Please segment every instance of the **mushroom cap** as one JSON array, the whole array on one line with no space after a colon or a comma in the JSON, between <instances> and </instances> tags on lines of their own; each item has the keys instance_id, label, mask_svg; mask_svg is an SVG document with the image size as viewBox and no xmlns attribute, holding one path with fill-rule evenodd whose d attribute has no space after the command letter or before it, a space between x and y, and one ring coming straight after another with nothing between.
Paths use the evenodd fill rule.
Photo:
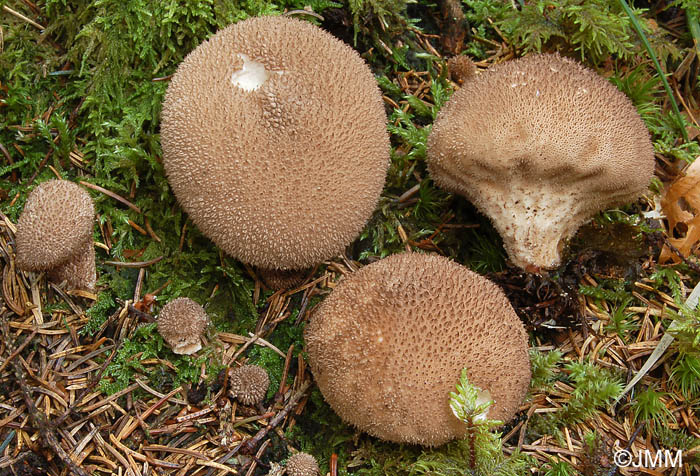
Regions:
<instances>
[{"instance_id":1,"label":"mushroom cap","mask_svg":"<svg viewBox=\"0 0 700 476\"><path fill-rule=\"evenodd\" d=\"M344 278L317 309L305 331L306 348L312 372L325 399L343 420L372 435L388 441L437 446L465 434L465 425L456 418L449 405L449 393L455 391L462 369L466 368L470 383L489 393L494 402L488 409L488 419L507 421L514 416L528 389L530 378L527 334L502 291L493 283L445 257L412 253L403 253L375 262Z\"/></svg>"},{"instance_id":2,"label":"mushroom cap","mask_svg":"<svg viewBox=\"0 0 700 476\"><path fill-rule=\"evenodd\" d=\"M239 400L243 405L255 405L263 400L267 392L269 385L269 377L266 371L261 367L257 365L244 365L231 371L229 378L230 389L229 391L231 395Z\"/></svg>"},{"instance_id":3,"label":"mushroom cap","mask_svg":"<svg viewBox=\"0 0 700 476\"><path fill-rule=\"evenodd\" d=\"M165 170L178 201L200 230L232 257L256 266L274 269L303 269L340 253L358 235L373 212L382 189L389 160L389 146L383 102L374 77L367 65L352 48L310 23L286 17L254 17L224 28L185 57L171 81L163 105L161 132Z\"/></svg>"},{"instance_id":4,"label":"mushroom cap","mask_svg":"<svg viewBox=\"0 0 700 476\"><path fill-rule=\"evenodd\" d=\"M287 476L317 476L319 473L319 467L316 458L307 453L300 452L291 456L288 460L286 466Z\"/></svg>"},{"instance_id":5,"label":"mushroom cap","mask_svg":"<svg viewBox=\"0 0 700 476\"><path fill-rule=\"evenodd\" d=\"M191 299L184 297L180 297L171 301L163 307L157 319L158 331L172 349L174 353L190 355L201 349L201 337L209 323L208 317L201 305Z\"/></svg>"},{"instance_id":6,"label":"mushroom cap","mask_svg":"<svg viewBox=\"0 0 700 476\"><path fill-rule=\"evenodd\" d=\"M39 271L52 269L69 261L74 257L85 250L85 244L91 241L95 214L93 202L88 192L76 184L66 180L49 180L37 186L29 195L18 221L16 237L16 262L19 268L28 271Z\"/></svg>"},{"instance_id":7,"label":"mushroom cap","mask_svg":"<svg viewBox=\"0 0 700 476\"><path fill-rule=\"evenodd\" d=\"M557 55L542 54L529 56L497 65L465 83L439 113L428 140L428 165L430 173L438 185L467 198L492 220L512 261L523 269L554 268L560 263L563 246L582 224L599 211L634 200L646 190L653 174L655 160L649 133L630 100L606 80L577 62Z\"/></svg>"}]
</instances>

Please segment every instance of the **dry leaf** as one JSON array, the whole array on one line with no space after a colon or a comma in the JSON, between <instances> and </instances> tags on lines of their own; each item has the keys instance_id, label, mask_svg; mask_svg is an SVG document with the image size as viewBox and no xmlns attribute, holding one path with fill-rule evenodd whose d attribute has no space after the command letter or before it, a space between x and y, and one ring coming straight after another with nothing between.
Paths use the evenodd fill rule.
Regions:
<instances>
[{"instance_id":1,"label":"dry leaf","mask_svg":"<svg viewBox=\"0 0 700 476\"><path fill-rule=\"evenodd\" d=\"M670 185L661 201L661 205L668 221L668 227L667 234L669 243L679 250L684 257L689 257L700 240L700 159L696 161L688 167L684 176L677 179ZM664 246L659 257L659 262L664 263L670 261L677 263L682 259L668 247Z\"/></svg>"}]
</instances>

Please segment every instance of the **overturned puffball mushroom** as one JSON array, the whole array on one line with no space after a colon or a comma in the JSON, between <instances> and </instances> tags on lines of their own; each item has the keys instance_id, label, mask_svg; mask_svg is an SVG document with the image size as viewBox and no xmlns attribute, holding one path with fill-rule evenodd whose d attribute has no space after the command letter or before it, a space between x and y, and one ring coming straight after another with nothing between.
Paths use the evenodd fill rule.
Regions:
<instances>
[{"instance_id":1,"label":"overturned puffball mushroom","mask_svg":"<svg viewBox=\"0 0 700 476\"><path fill-rule=\"evenodd\" d=\"M19 268L26 271L48 271L49 279L58 283L66 281L69 287L93 290L96 282L95 251L93 247L92 234L95 217L94 205L89 194L79 186L72 182L64 180L49 180L36 187L29 195L18 221L16 239L16 263Z\"/></svg>"},{"instance_id":2,"label":"overturned puffball mushroom","mask_svg":"<svg viewBox=\"0 0 700 476\"><path fill-rule=\"evenodd\" d=\"M358 235L373 211L382 189L389 160L389 142L385 126L386 118L380 92L370 69L353 49L311 23L284 17L250 18L221 30L190 53L178 68L168 88L163 107L161 133L166 174L178 200L198 228L229 255L263 269L301 270L340 253Z\"/></svg>"},{"instance_id":3,"label":"overturned puffball mushroom","mask_svg":"<svg viewBox=\"0 0 700 476\"><path fill-rule=\"evenodd\" d=\"M311 455L300 451L289 458L286 465L286 471L288 476L317 476L319 473L319 467L316 459Z\"/></svg>"},{"instance_id":4,"label":"overturned puffball mushroom","mask_svg":"<svg viewBox=\"0 0 700 476\"><path fill-rule=\"evenodd\" d=\"M647 189L654 171L654 156L649 134L630 100L605 79L575 61L555 55L532 55L499 65L465 82L439 113L428 140L428 165L430 173L438 185L467 198L489 217L503 239L504 245L513 263L529 272L559 266L564 245L580 226L599 211L635 200Z\"/></svg>"},{"instance_id":5,"label":"overturned puffball mushroom","mask_svg":"<svg viewBox=\"0 0 700 476\"><path fill-rule=\"evenodd\" d=\"M527 391L530 379L527 334L505 296L495 284L448 259L437 255L403 253L375 262L344 278L315 311L305 331L306 348L312 373L325 399L343 420L372 435L388 441L436 446L464 435L467 427L453 414L449 404L449 394L454 391L462 370L466 367L469 382L479 388L484 401L493 400L486 417L492 420L508 421L514 416Z\"/></svg>"},{"instance_id":6,"label":"overturned puffball mushroom","mask_svg":"<svg viewBox=\"0 0 700 476\"><path fill-rule=\"evenodd\" d=\"M196 302L188 298L177 298L165 305L158 316L157 323L158 331L174 353L187 355L192 354L201 349L201 338L209 323L208 317L204 309Z\"/></svg>"},{"instance_id":7,"label":"overturned puffball mushroom","mask_svg":"<svg viewBox=\"0 0 700 476\"><path fill-rule=\"evenodd\" d=\"M261 367L257 365L244 365L231 371L229 375L229 382L230 386L229 393L232 397L238 399L243 405L255 405L263 401L269 386L269 377L266 371Z\"/></svg>"}]
</instances>

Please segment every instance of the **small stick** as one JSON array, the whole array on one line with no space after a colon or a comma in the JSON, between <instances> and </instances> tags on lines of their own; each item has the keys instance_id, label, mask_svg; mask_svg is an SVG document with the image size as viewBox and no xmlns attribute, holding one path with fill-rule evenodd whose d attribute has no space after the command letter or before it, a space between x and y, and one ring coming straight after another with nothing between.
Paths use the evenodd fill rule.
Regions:
<instances>
[{"instance_id":1,"label":"small stick","mask_svg":"<svg viewBox=\"0 0 700 476\"><path fill-rule=\"evenodd\" d=\"M301 399L305 395L306 391L311 385L311 381L307 380L296 393L292 395L289 401L285 406L269 423L266 427L260 430L250 439L242 441L233 449L216 461L218 463L223 463L231 458L239 452L244 446L248 452L252 452L262 439L266 437L269 432L280 424ZM212 469L206 475L211 476L214 470Z\"/></svg>"},{"instance_id":2,"label":"small stick","mask_svg":"<svg viewBox=\"0 0 700 476\"><path fill-rule=\"evenodd\" d=\"M0 374L4 370L7 365L28 345L35 336L39 330L35 329L24 341L21 345L14 350L10 355L0 366Z\"/></svg>"},{"instance_id":3,"label":"small stick","mask_svg":"<svg viewBox=\"0 0 700 476\"><path fill-rule=\"evenodd\" d=\"M28 23L36 28L40 30L44 30L47 28L18 12L4 5L3 10L20 19Z\"/></svg>"},{"instance_id":4,"label":"small stick","mask_svg":"<svg viewBox=\"0 0 700 476\"><path fill-rule=\"evenodd\" d=\"M148 261L138 262L129 262L109 261L105 261L104 264L113 266L129 268L143 268L157 263L162 260L165 256L160 256L156 258Z\"/></svg>"},{"instance_id":5,"label":"small stick","mask_svg":"<svg viewBox=\"0 0 700 476\"><path fill-rule=\"evenodd\" d=\"M79 183L89 188L102 193L122 203L138 213L142 214L141 209L129 201L117 194L101 187L84 181L80 181Z\"/></svg>"}]
</instances>

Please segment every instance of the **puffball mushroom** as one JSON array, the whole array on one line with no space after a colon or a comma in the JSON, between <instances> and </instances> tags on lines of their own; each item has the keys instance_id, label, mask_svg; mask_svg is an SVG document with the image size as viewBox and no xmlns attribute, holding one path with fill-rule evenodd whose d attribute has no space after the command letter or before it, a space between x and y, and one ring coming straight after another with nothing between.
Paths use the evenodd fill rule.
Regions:
<instances>
[{"instance_id":1,"label":"puffball mushroom","mask_svg":"<svg viewBox=\"0 0 700 476\"><path fill-rule=\"evenodd\" d=\"M560 264L563 246L579 227L599 211L634 200L646 190L653 174L654 156L649 134L630 100L606 80L577 62L557 55L542 54L529 56L497 65L467 82L452 97L438 115L428 140L428 167L431 175L439 186L466 197L488 216L502 237L506 250L514 264L529 271L555 267Z\"/></svg>"},{"instance_id":2,"label":"puffball mushroom","mask_svg":"<svg viewBox=\"0 0 700 476\"><path fill-rule=\"evenodd\" d=\"M173 300L165 305L158 316L157 323L158 331L175 354L182 354L189 355L201 350L201 338L209 323L208 317L201 305L189 298L181 297Z\"/></svg>"},{"instance_id":3,"label":"puffball mushroom","mask_svg":"<svg viewBox=\"0 0 700 476\"><path fill-rule=\"evenodd\" d=\"M343 420L372 435L388 441L435 446L465 435L466 427L453 413L449 404L449 392L454 392L463 368L467 369L468 381L479 388L484 401L493 400L486 416L492 420L508 421L514 416L527 391L530 380L530 367L526 332L502 291L493 283L445 257L412 253L403 253L375 262L344 278L314 312L305 331L306 350L313 375L324 398Z\"/></svg>"},{"instance_id":4,"label":"puffball mushroom","mask_svg":"<svg viewBox=\"0 0 700 476\"><path fill-rule=\"evenodd\" d=\"M288 460L286 466L286 471L288 476L317 476L319 473L319 467L316 458L308 453L300 452L291 456Z\"/></svg>"},{"instance_id":5,"label":"puffball mushroom","mask_svg":"<svg viewBox=\"0 0 700 476\"><path fill-rule=\"evenodd\" d=\"M374 77L367 65L352 48L310 23L286 17L262 17L245 20L221 30L190 53L180 65L170 83L163 106L161 130L165 172L177 198L196 226L225 252L239 260L264 269L304 269L340 253L358 235L373 212L381 192L389 162L389 145L383 101Z\"/></svg>"},{"instance_id":6,"label":"puffball mushroom","mask_svg":"<svg viewBox=\"0 0 700 476\"><path fill-rule=\"evenodd\" d=\"M238 399L244 405L254 405L263 401L269 386L269 377L265 369L257 365L244 365L231 371L229 378L230 389L229 391L231 396Z\"/></svg>"},{"instance_id":7,"label":"puffball mushroom","mask_svg":"<svg viewBox=\"0 0 700 476\"><path fill-rule=\"evenodd\" d=\"M96 279L95 254L93 246L92 235L95 213L93 202L88 192L72 182L65 180L50 180L37 186L29 195L18 221L16 237L16 265L24 271L47 271L50 279L58 283L66 281L69 287L94 290Z\"/></svg>"}]
</instances>

